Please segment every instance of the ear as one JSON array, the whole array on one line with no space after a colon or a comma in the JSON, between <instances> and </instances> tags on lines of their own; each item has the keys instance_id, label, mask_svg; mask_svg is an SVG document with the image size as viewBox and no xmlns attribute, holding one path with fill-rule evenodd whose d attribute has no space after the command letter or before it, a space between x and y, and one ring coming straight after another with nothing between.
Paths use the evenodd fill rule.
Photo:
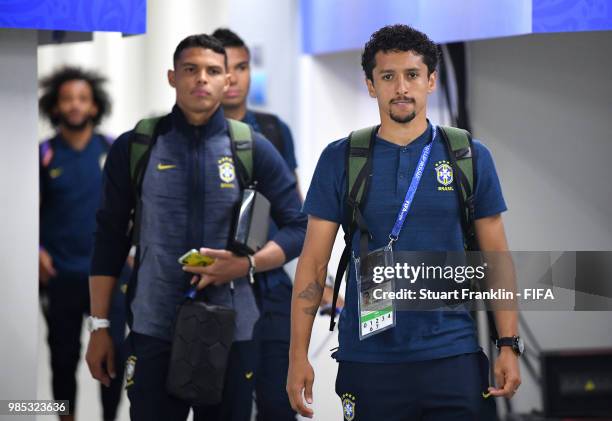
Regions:
<instances>
[{"instance_id":1,"label":"ear","mask_svg":"<svg viewBox=\"0 0 612 421\"><path fill-rule=\"evenodd\" d=\"M91 111L91 115L92 117L96 117L97 116L99 112L99 108L97 104L94 103L92 106Z\"/></svg>"},{"instance_id":2,"label":"ear","mask_svg":"<svg viewBox=\"0 0 612 421\"><path fill-rule=\"evenodd\" d=\"M169 83L171 87L176 88L175 75L175 74L174 70L168 70L167 74L168 82Z\"/></svg>"},{"instance_id":3,"label":"ear","mask_svg":"<svg viewBox=\"0 0 612 421\"><path fill-rule=\"evenodd\" d=\"M372 81L366 77L365 81L369 95L372 98L377 98L376 90Z\"/></svg>"},{"instance_id":4,"label":"ear","mask_svg":"<svg viewBox=\"0 0 612 421\"><path fill-rule=\"evenodd\" d=\"M223 90L223 93L226 93L229 88L230 87L232 74L228 72L227 74L226 72L225 78Z\"/></svg>"},{"instance_id":5,"label":"ear","mask_svg":"<svg viewBox=\"0 0 612 421\"><path fill-rule=\"evenodd\" d=\"M435 71L429 76L428 85L428 93L432 93L436 89L437 77L437 71Z\"/></svg>"}]
</instances>

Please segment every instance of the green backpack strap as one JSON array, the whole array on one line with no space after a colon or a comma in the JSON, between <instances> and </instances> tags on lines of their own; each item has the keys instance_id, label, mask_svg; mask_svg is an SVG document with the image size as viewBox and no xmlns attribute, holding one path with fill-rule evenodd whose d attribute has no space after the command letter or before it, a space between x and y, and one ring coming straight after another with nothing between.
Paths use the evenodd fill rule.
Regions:
<instances>
[{"instance_id":1,"label":"green backpack strap","mask_svg":"<svg viewBox=\"0 0 612 421\"><path fill-rule=\"evenodd\" d=\"M361 206L367 196L372 168L371 166L372 144L378 126L372 126L352 132L349 136L348 141L346 169L347 186L346 195L347 214L349 218L347 222L347 230L345 237L345 243L349 250L353 232L357 228L361 231L360 243L360 255L364 257L368 250L369 231L361 210Z\"/></svg>"},{"instance_id":2,"label":"green backpack strap","mask_svg":"<svg viewBox=\"0 0 612 421\"><path fill-rule=\"evenodd\" d=\"M227 119L233 154L235 158L239 178L242 188L247 188L253 185L253 135L251 126L243 122L232 119Z\"/></svg>"},{"instance_id":3,"label":"green backpack strap","mask_svg":"<svg viewBox=\"0 0 612 421\"><path fill-rule=\"evenodd\" d=\"M371 171L371 162L372 140L379 126L373 126L354 131L349 135L346 156L346 177L347 181L346 196L346 214L348 218L345 227L345 247L341 256L335 277L330 322L330 331L334 330L335 324L336 308L340 287L350 259L352 238L355 228L359 228L361 234L360 239L360 254L367 252L369 236L369 232L359 206L364 202L368 191Z\"/></svg>"},{"instance_id":4,"label":"green backpack strap","mask_svg":"<svg viewBox=\"0 0 612 421\"><path fill-rule=\"evenodd\" d=\"M450 146L450 150L452 150L457 161L458 168L460 169L465 176L472 192L474 191L474 173L472 157L472 149L471 134L465 130L453 127L445 126L440 126L440 128L447 136Z\"/></svg>"},{"instance_id":5,"label":"green backpack strap","mask_svg":"<svg viewBox=\"0 0 612 421\"><path fill-rule=\"evenodd\" d=\"M464 234L464 246L466 250L477 250L478 248L475 231L474 222L474 197L475 175L473 157L473 151L471 134L467 131L457 128L445 126L440 126L440 131L442 136L445 141L449 157L454 174L455 184L458 190L458 198L460 203L461 215L461 222Z\"/></svg>"},{"instance_id":6,"label":"green backpack strap","mask_svg":"<svg viewBox=\"0 0 612 421\"><path fill-rule=\"evenodd\" d=\"M138 245L140 229L141 203L140 197L141 193L141 186L149 156L151 147L155 140L155 130L163 116L159 116L140 120L135 127L129 140L128 147L128 152L130 167L130 177L134 198L135 207L132 211L130 229L131 237L133 245Z\"/></svg>"},{"instance_id":7,"label":"green backpack strap","mask_svg":"<svg viewBox=\"0 0 612 421\"><path fill-rule=\"evenodd\" d=\"M361 203L367 190L366 181L369 174L370 144L374 132L379 126L373 126L354 131L349 135L348 142L347 175L347 197L349 206L358 207ZM354 209L350 214L352 219L351 223L355 221Z\"/></svg>"},{"instance_id":8,"label":"green backpack strap","mask_svg":"<svg viewBox=\"0 0 612 421\"><path fill-rule=\"evenodd\" d=\"M153 141L155 129L162 117L158 115L158 117L149 118L140 120L137 124L130 139L129 144L130 175L133 186L137 186L142 179L143 171L140 175L137 171L141 165L143 158L148 151Z\"/></svg>"}]
</instances>

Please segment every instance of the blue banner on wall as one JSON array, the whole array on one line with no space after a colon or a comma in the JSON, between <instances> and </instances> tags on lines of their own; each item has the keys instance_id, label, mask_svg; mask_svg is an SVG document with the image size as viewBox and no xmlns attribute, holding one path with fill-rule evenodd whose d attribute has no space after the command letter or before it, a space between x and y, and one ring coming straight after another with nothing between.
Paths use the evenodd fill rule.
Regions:
<instances>
[{"instance_id":1,"label":"blue banner on wall","mask_svg":"<svg viewBox=\"0 0 612 421\"><path fill-rule=\"evenodd\" d=\"M119 32L131 34L140 34L146 32L146 0L0 0L0 28L11 28L80 31L92 32L96 31Z\"/></svg>"}]
</instances>

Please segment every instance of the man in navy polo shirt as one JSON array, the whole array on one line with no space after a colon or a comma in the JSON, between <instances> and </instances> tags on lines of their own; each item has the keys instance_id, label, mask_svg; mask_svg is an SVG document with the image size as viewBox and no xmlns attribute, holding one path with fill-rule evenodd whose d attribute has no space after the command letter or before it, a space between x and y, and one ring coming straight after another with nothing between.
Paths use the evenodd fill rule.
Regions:
<instances>
[{"instance_id":1,"label":"man in navy polo shirt","mask_svg":"<svg viewBox=\"0 0 612 421\"><path fill-rule=\"evenodd\" d=\"M290 309L292 282L283 267L257 274L258 284L262 290L262 314L257 326L257 336L259 348L259 363L254 375L258 421L271 420L278 421L295 419L295 414L290 405L285 389L288 366L288 356L290 331ZM292 134L287 124L275 115L247 109L247 99L250 87L250 51L242 39L234 32L225 28L218 28L212 35L221 41L228 57L228 70L230 74L230 85L223 98L222 104L227 117L242 121L252 126L254 130L264 135L277 149L294 175L297 167ZM331 302L332 288L326 287L322 305ZM269 237L274 237L277 228L272 220Z\"/></svg>"},{"instance_id":2,"label":"man in navy polo shirt","mask_svg":"<svg viewBox=\"0 0 612 421\"><path fill-rule=\"evenodd\" d=\"M42 80L43 94L40 99L40 110L57 130L57 135L40 144L40 231L39 276L41 289L48 302L43 308L48 327L48 342L50 347L53 391L54 399L70 401L71 412L74 413L77 386L75 375L80 355L80 341L83 315L89 312L88 276L95 228L95 213L99 204L102 187L102 169L109 147L108 140L94 129L110 111L110 101L102 86L104 79L98 74L73 67L65 67ZM114 420L121 395L123 366L121 352L117 352L114 363L118 366L117 375L110 385L101 389L104 420ZM124 295L118 285L114 292L111 312L113 324L111 335L116 346L120 349L125 333ZM64 420L74 420L74 415L59 416ZM123 280L130 274L124 273Z\"/></svg>"},{"instance_id":3,"label":"man in navy polo shirt","mask_svg":"<svg viewBox=\"0 0 612 421\"><path fill-rule=\"evenodd\" d=\"M204 294L208 303L233 308L236 314L234 340L230 349L222 400L220 404L194 407L194 420L212 421L249 420L252 406L253 332L260 313L254 288L249 285L247 274L277 268L298 255L303 242L306 220L302 213L294 179L275 148L257 132L253 138L253 178L257 183L257 190L270 200L272 217L278 228L273 238L252 257L238 256L225 249L232 226L235 206L240 200L241 191L236 174L228 125L220 102L229 85L225 50L218 40L205 34L188 36L177 45L173 58L173 69L168 71L168 82L176 91L176 106L158 124L156 141L151 148L142 183L140 223L134 296L130 306L133 317L128 343L130 350L127 383L131 419L137 421L163 421L186 420L191 404L166 393L174 321L177 309L194 282ZM121 136L111 148L105 169L103 202L99 210L90 282L92 294L92 316L106 318L110 291L118 273L118 263L129 249L130 239L126 233L135 199L130 174L129 143L132 131ZM92 333L87 358L92 375L107 385L114 373L107 363L114 349L104 328ZM176 259L191 248L199 248L200 252L216 260L208 267L180 266Z\"/></svg>"},{"instance_id":4,"label":"man in navy polo shirt","mask_svg":"<svg viewBox=\"0 0 612 421\"><path fill-rule=\"evenodd\" d=\"M437 163L449 160L444 143L427 119L427 97L436 88L438 48L426 35L403 24L383 28L374 33L364 49L362 63L369 95L377 99L381 124L374 142L370 185L362 213L371 235L368 247L372 251L386 245L416 168L429 147L430 155L394 249L409 251L462 251L464 246L457 192L438 188L440 182L435 175ZM468 312L397 312L396 326L360 341L355 270L351 262L347 286L346 305L339 322L339 348L335 356L339 363L335 390L342 400L344 417L348 420L477 420L483 399L481 385L481 354L473 321ZM347 138L332 143L322 152L303 208L309 217L305 244L298 264L292 306L290 361L287 389L293 407L302 415L312 417L314 412L303 402L312 403L314 373L306 355L315 311L322 293L324 276L339 225L345 223L346 167ZM506 208L490 152L480 142L474 142L477 180L475 186L475 228L480 249L490 251L506 251L507 247L501 215ZM502 347L495 368L497 387L489 389L493 396L512 396L520 383L518 360L511 348ZM503 337L517 336L517 317L514 311L495 313L498 332ZM352 251L359 256L359 232L352 239Z\"/></svg>"}]
</instances>

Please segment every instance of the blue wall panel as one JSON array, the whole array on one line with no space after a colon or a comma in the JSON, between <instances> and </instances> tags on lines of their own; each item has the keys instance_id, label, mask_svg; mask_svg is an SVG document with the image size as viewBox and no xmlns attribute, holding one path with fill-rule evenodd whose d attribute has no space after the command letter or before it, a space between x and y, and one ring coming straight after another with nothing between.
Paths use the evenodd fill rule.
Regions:
<instances>
[{"instance_id":1,"label":"blue wall panel","mask_svg":"<svg viewBox=\"0 0 612 421\"><path fill-rule=\"evenodd\" d=\"M0 0L0 27L11 28L58 30L77 31L104 31L137 34L146 32L146 0Z\"/></svg>"}]
</instances>

